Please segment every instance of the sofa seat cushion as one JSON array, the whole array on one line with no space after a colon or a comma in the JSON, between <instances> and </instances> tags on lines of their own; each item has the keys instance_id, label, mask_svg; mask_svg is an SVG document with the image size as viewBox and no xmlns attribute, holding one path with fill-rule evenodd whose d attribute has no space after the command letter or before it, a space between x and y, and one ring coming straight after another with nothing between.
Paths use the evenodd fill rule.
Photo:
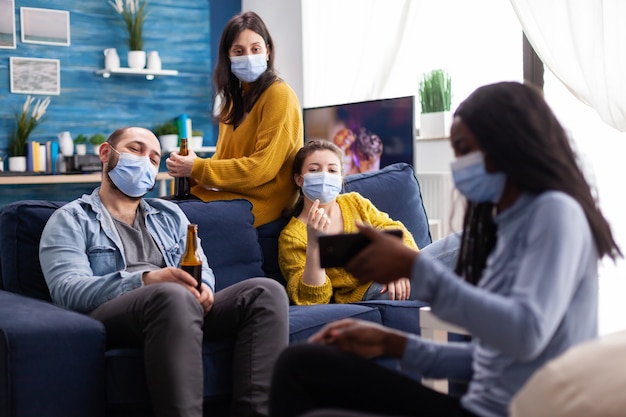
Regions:
<instances>
[{"instance_id":1,"label":"sofa seat cushion","mask_svg":"<svg viewBox=\"0 0 626 417\"><path fill-rule=\"evenodd\" d=\"M243 199L205 202L196 200L175 201L186 215L190 222L198 225L198 233L203 249L216 278L216 291L248 278L264 276L263 267L263 257L256 230L253 225L254 221L251 202Z\"/></svg>"},{"instance_id":2,"label":"sofa seat cushion","mask_svg":"<svg viewBox=\"0 0 626 417\"><path fill-rule=\"evenodd\" d=\"M324 325L333 321L345 318L353 318L371 321L378 323L382 323L381 315L378 309L364 305L352 304L322 304L318 305L297 306L293 305L289 307L289 339L290 343L299 341L303 341L323 327Z\"/></svg>"},{"instance_id":3,"label":"sofa seat cushion","mask_svg":"<svg viewBox=\"0 0 626 417\"><path fill-rule=\"evenodd\" d=\"M387 166L377 171L363 173L346 176L344 179L343 192L357 192L371 201L380 210L387 213L392 219L401 221L411 233L419 248L423 248L432 242L430 234L427 215L422 200L421 191L412 166L406 163L396 163Z\"/></svg>"}]
</instances>

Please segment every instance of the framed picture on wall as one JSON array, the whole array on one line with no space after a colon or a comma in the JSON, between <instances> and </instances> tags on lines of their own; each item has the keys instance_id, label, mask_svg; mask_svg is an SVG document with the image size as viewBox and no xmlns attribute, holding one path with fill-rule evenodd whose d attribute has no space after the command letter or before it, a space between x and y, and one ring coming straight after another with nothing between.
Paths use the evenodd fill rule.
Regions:
<instances>
[{"instance_id":1,"label":"framed picture on wall","mask_svg":"<svg viewBox=\"0 0 626 417\"><path fill-rule=\"evenodd\" d=\"M16 49L15 15L14 10L14 0L0 0L0 48L12 49Z\"/></svg>"},{"instance_id":2,"label":"framed picture on wall","mask_svg":"<svg viewBox=\"0 0 626 417\"><path fill-rule=\"evenodd\" d=\"M62 46L70 46L70 19L68 11L36 8L24 7L20 7L21 35L22 42L27 43L31 43Z\"/></svg>"},{"instance_id":3,"label":"framed picture on wall","mask_svg":"<svg viewBox=\"0 0 626 417\"><path fill-rule=\"evenodd\" d=\"M56 59L28 58L18 57L10 57L10 93L27 94L60 95L60 60Z\"/></svg>"}]
</instances>

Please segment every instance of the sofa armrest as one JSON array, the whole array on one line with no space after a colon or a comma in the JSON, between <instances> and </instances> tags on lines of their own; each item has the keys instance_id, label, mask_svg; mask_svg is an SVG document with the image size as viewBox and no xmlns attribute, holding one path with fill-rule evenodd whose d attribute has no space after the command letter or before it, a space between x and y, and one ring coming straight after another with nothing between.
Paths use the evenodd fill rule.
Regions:
<instances>
[{"instance_id":1,"label":"sofa armrest","mask_svg":"<svg viewBox=\"0 0 626 417\"><path fill-rule=\"evenodd\" d=\"M63 309L46 302L0 290L0 415L27 417L32 416L62 416L67 417L104 416L105 392L104 388L105 342L105 332L103 324L87 316Z\"/></svg>"}]
</instances>

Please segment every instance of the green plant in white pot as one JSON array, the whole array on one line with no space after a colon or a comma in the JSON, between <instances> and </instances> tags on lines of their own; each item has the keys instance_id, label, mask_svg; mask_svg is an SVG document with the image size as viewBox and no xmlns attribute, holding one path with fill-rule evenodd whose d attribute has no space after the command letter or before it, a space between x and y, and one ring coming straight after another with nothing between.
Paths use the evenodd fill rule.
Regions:
<instances>
[{"instance_id":1,"label":"green plant in white pot","mask_svg":"<svg viewBox=\"0 0 626 417\"><path fill-rule=\"evenodd\" d=\"M451 119L451 113L452 85L450 76L444 69L436 69L422 75L419 85L420 102L421 106L420 123L420 138L424 139L443 138L448 137Z\"/></svg>"}]
</instances>

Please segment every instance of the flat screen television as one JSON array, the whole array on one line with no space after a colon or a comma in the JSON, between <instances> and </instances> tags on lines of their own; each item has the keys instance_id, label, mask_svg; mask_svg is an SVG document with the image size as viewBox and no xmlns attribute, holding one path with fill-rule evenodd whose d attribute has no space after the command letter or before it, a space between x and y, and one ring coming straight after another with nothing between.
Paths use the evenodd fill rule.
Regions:
<instances>
[{"instance_id":1,"label":"flat screen television","mask_svg":"<svg viewBox=\"0 0 626 417\"><path fill-rule=\"evenodd\" d=\"M363 172L374 171L391 164L399 162L414 163L414 150L415 128L414 124L415 106L414 96L375 100L303 109L305 140L322 139L332 141L344 151L344 174L348 175Z\"/></svg>"}]
</instances>

